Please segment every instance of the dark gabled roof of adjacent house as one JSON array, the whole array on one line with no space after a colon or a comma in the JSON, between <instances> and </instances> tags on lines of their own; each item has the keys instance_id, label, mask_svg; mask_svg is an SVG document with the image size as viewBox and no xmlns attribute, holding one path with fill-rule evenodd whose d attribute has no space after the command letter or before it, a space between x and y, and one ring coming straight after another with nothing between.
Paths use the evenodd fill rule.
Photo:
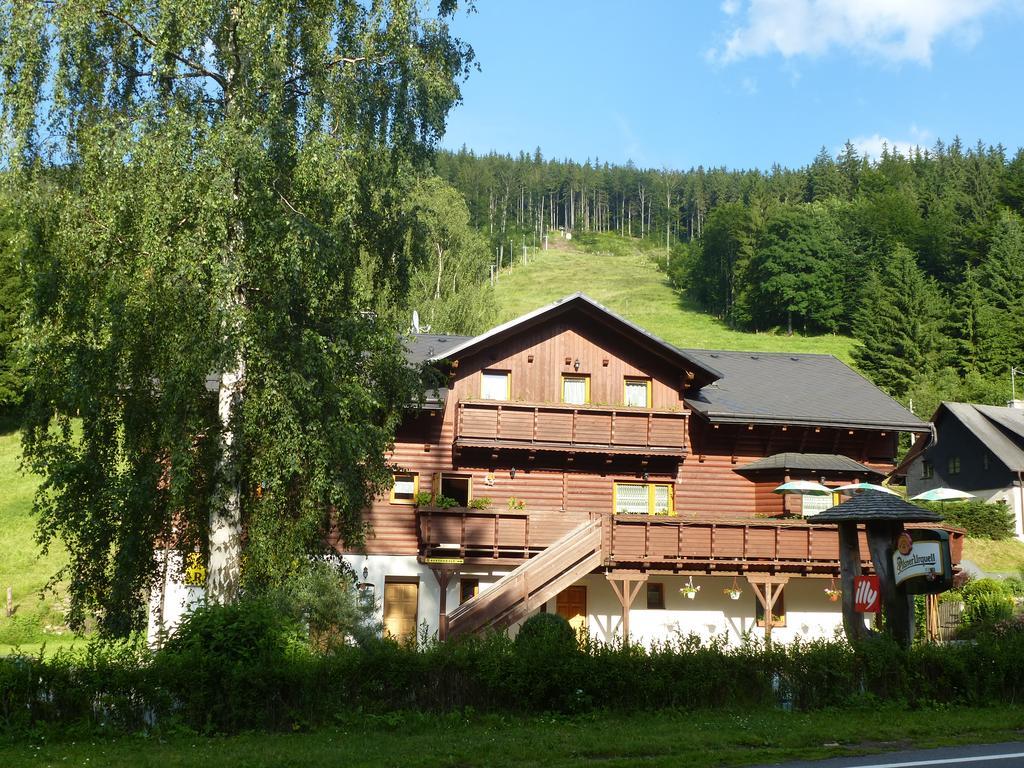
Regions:
<instances>
[{"instance_id":1,"label":"dark gabled roof of adjacent house","mask_svg":"<svg viewBox=\"0 0 1024 768\"><path fill-rule=\"evenodd\" d=\"M618 331L650 352L684 369L692 371L699 383L710 383L723 375L712 365L668 343L582 293L578 292L495 327L479 335L437 351L430 359L439 360L467 355L491 344L499 342L531 327L542 324L571 311L578 311Z\"/></svg>"},{"instance_id":2,"label":"dark gabled roof of adjacent house","mask_svg":"<svg viewBox=\"0 0 1024 768\"><path fill-rule=\"evenodd\" d=\"M762 458L735 469L739 473L744 473L771 470L804 470L818 472L837 472L864 475L880 476L885 474L844 455L789 452L784 452Z\"/></svg>"},{"instance_id":3,"label":"dark gabled roof of adjacent house","mask_svg":"<svg viewBox=\"0 0 1024 768\"><path fill-rule=\"evenodd\" d=\"M722 351L687 349L686 354L722 372L722 378L704 387L686 399L687 405L713 423L759 423L820 426L841 428L928 432L931 427L848 366L831 355Z\"/></svg>"},{"instance_id":4,"label":"dark gabled roof of adjacent house","mask_svg":"<svg viewBox=\"0 0 1024 768\"><path fill-rule=\"evenodd\" d=\"M1024 410L1014 408L953 402L942 402L932 420L938 425L944 411L956 418L1001 462L1010 470L1016 472L1024 472ZM942 439L940 430L936 440Z\"/></svg>"}]
</instances>

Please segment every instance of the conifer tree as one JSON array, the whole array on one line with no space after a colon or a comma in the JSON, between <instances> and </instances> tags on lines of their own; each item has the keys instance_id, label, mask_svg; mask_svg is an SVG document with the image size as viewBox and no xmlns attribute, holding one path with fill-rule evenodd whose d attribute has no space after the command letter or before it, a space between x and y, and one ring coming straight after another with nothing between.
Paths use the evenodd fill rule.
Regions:
<instances>
[{"instance_id":1,"label":"conifer tree","mask_svg":"<svg viewBox=\"0 0 1024 768\"><path fill-rule=\"evenodd\" d=\"M939 290L933 280L925 276L918 266L912 252L902 246L896 248L880 269L869 273L862 290L862 303L854 328L855 335L860 343L853 352L854 359L861 370L883 389L895 396L903 396L918 376L937 370L945 361L945 341L942 331L946 318Z\"/></svg>"},{"instance_id":2,"label":"conifer tree","mask_svg":"<svg viewBox=\"0 0 1024 768\"><path fill-rule=\"evenodd\" d=\"M990 376L1005 376L1010 366L1020 366L1024 361L1024 218L1010 211L1003 211L995 224L987 253L978 270L978 278L984 302L981 316L985 331L981 357L983 372Z\"/></svg>"}]
</instances>

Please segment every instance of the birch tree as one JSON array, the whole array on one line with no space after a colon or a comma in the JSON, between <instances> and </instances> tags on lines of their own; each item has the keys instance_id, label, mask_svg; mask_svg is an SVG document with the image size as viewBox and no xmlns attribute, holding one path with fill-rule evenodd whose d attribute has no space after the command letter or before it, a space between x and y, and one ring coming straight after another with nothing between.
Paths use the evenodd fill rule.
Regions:
<instances>
[{"instance_id":1,"label":"birch tree","mask_svg":"<svg viewBox=\"0 0 1024 768\"><path fill-rule=\"evenodd\" d=\"M167 543L204 552L208 563L208 594L214 601L231 601L240 589L285 579L329 530L353 544L363 535L359 511L390 479L385 455L397 418L414 391L388 318L370 312L355 275L361 262L376 260L376 288L404 291L410 271L403 204L406 191L425 166L472 59L472 51L448 32L456 1L442 0L432 12L407 0L106 0L7 0L0 8L0 87L4 162L29 185L50 164L65 170L53 238L27 265L32 295L28 355L31 401L24 439L26 463L45 477L36 500L41 541L63 538L72 554L67 575L73 627L94 612L105 631L118 635L140 625L142 596L155 571L154 546Z\"/></svg>"}]
</instances>

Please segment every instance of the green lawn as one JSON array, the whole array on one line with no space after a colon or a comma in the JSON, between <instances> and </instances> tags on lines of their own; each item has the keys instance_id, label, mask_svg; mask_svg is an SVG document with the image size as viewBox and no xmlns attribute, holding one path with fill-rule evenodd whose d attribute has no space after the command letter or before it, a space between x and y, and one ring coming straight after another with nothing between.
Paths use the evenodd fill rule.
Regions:
<instances>
[{"instance_id":1,"label":"green lawn","mask_svg":"<svg viewBox=\"0 0 1024 768\"><path fill-rule=\"evenodd\" d=\"M779 711L599 714L569 718L554 716L530 718L399 715L383 717L347 715L344 727L310 733L244 735L215 738L178 734L162 737L83 738L53 742L41 738L0 746L0 764L10 768L29 766L87 765L156 767L207 766L260 768L266 766L405 766L413 768L568 766L598 761L609 768L635 765L704 768L871 753L912 747L1020 739L1024 709L1012 707L907 710L890 708L794 713Z\"/></svg>"},{"instance_id":2,"label":"green lawn","mask_svg":"<svg viewBox=\"0 0 1024 768\"><path fill-rule=\"evenodd\" d=\"M55 630L46 633L45 627L59 627L62 621L60 599L51 594L41 598L40 592L51 576L56 573L66 560L65 552L59 543L53 544L47 556L42 556L35 540L35 520L31 514L32 497L37 486L38 479L20 472L20 434L16 432L0 433L0 602L5 601L7 586L12 587L15 612L14 618L7 618L0 609L0 653L4 653L4 644L66 640L68 635L58 635Z\"/></svg>"},{"instance_id":3,"label":"green lawn","mask_svg":"<svg viewBox=\"0 0 1024 768\"><path fill-rule=\"evenodd\" d=\"M1015 575L1024 567L1024 543L1016 539L1010 539L998 541L975 538L966 538L964 544L963 557L971 561L984 571L990 573L1003 573Z\"/></svg>"},{"instance_id":4,"label":"green lawn","mask_svg":"<svg viewBox=\"0 0 1024 768\"><path fill-rule=\"evenodd\" d=\"M676 346L736 350L829 353L849 363L853 342L849 337L834 335L806 336L765 333L747 333L729 329L723 322L697 310L674 291L652 260L652 253L618 236L606 236L597 240L599 250L588 250L564 241L555 233L551 235L552 249L534 252L526 266L519 264L500 273L496 289L501 321L506 321L564 296L580 291Z\"/></svg>"}]
</instances>

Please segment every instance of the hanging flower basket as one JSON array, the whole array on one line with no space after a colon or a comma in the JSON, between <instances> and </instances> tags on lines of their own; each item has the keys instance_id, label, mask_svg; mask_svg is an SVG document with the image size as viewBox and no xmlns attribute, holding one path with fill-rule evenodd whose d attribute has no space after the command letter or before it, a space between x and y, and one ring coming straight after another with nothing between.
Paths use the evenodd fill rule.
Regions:
<instances>
[{"instance_id":1,"label":"hanging flower basket","mask_svg":"<svg viewBox=\"0 0 1024 768\"><path fill-rule=\"evenodd\" d=\"M824 591L828 598L832 602L837 602L840 598L842 594L842 591L838 589L826 588Z\"/></svg>"},{"instance_id":2,"label":"hanging flower basket","mask_svg":"<svg viewBox=\"0 0 1024 768\"><path fill-rule=\"evenodd\" d=\"M694 585L691 577L686 585L680 588L680 593L688 599L693 600L701 588L699 585Z\"/></svg>"},{"instance_id":3,"label":"hanging flower basket","mask_svg":"<svg viewBox=\"0 0 1024 768\"><path fill-rule=\"evenodd\" d=\"M742 594L742 590L735 588L727 588L723 590L724 594L728 595L730 599L735 600L739 600Z\"/></svg>"}]
</instances>

